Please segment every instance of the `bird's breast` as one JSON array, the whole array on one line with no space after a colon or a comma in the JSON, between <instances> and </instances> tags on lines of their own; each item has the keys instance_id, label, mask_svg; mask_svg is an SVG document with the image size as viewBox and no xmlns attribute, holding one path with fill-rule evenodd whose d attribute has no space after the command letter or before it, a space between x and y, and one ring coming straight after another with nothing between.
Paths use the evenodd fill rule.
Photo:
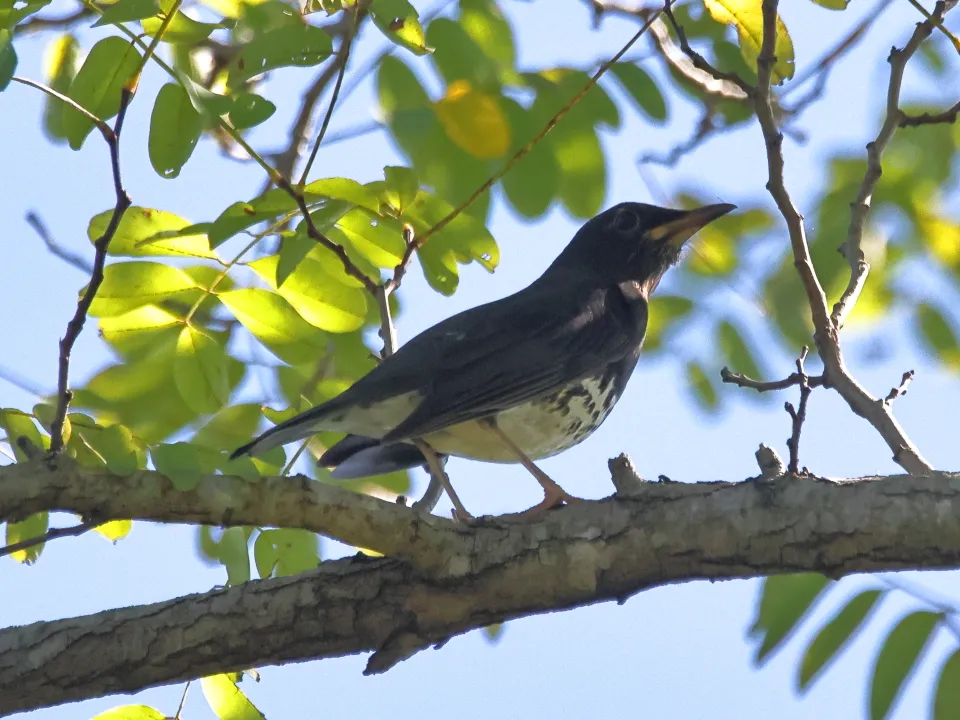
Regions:
<instances>
[{"instance_id":1,"label":"bird's breast","mask_svg":"<svg viewBox=\"0 0 960 720\"><path fill-rule=\"evenodd\" d=\"M620 392L614 371L608 370L601 374L572 383L552 393L498 413L495 417L498 426L529 458L534 460L552 456L581 442L602 424L617 401ZM480 421L468 421L432 434L424 438L437 452L491 462L517 462L517 458L491 430Z\"/></svg>"}]
</instances>

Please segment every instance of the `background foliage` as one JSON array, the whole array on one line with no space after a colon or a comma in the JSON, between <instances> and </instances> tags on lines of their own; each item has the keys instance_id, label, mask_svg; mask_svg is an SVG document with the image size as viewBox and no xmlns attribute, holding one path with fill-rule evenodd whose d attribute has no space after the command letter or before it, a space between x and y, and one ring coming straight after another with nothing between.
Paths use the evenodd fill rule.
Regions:
<instances>
[{"instance_id":1,"label":"background foliage","mask_svg":"<svg viewBox=\"0 0 960 720\"><path fill-rule=\"evenodd\" d=\"M185 489L213 470L256 479L297 469L329 483L315 459L337 436L322 433L301 448L277 449L260 458L227 461L228 452L260 429L263 414L273 423L336 395L372 368L380 349L380 316L368 285L385 283L404 260L403 224L428 237L413 262L434 292L453 295L468 264L496 271L504 242L487 229L492 213L504 209L531 223L559 210L585 220L608 205L616 144L604 139L638 118L654 129L694 118L690 138L672 147L651 147L637 167L674 166L707 144L752 126L752 104L733 83L711 83L684 64L676 34L663 19L575 103L543 139L535 138L584 88L618 45L592 63L538 65L525 62L507 2L464 0L428 8L401 0L313 0L306 9L278 0L129 0L73 6L51 23L48 2L0 0L0 90L13 90L21 40L42 32L47 45L43 83L107 121L121 110L121 90L142 65L166 78L154 95L138 93L134 103L151 105L145 157L158 176L175 182L201 145L214 142L225 156L264 166L263 186L199 217L183 218L175 206L155 207L136 194L108 246L110 261L89 313L114 360L78 383L65 429L66 451L80 462L124 475L151 464ZM778 214L756 189L742 197L723 196L741 208L700 233L695 249L655 298L645 354L680 367L692 401L706 414L719 414L742 391L720 383L721 366L763 380L789 374L787 359L810 341L812 325ZM960 227L955 209L960 122L903 128L893 137L864 240L873 273L848 324L865 362L882 362L891 345L911 343L951 373L960 368L957 280L960 275ZM788 139L804 141L803 114L821 99L828 76L870 28L871 14L848 18L843 0L820 0L819 22L836 30L841 42L814 58L781 25L777 48L778 113ZM847 283L847 262L838 251L866 165L862 147L833 147L806 213L813 261L832 302ZM224 567L226 583L301 572L319 564L322 548L317 536L293 529L198 530L200 554ZM326 108L317 100L335 86L343 103L356 88L373 85L374 121L327 134L322 145L349 141L362 154L369 133L385 133L402 157L375 176L326 177L321 163L302 169L316 139L308 120ZM716 67L754 84L759 44L759 3L746 0L692 0L673 9L691 44ZM955 631L951 605L913 592L926 607L905 616L888 634L872 668L867 668L870 717L884 717L934 631ZM770 658L834 584L817 575L769 579L756 613L757 662ZM798 670L798 689L808 689L889 594L910 588L871 584L815 629ZM910 115L940 111L954 103L960 60L949 26L925 43L912 65ZM42 118L27 118L66 153L101 141L91 120L48 92ZM35 406L2 409L0 419L12 456L25 459L16 437L47 448L56 398L44 397ZM299 188L315 228L343 248L359 277L312 237L296 200L270 180L275 171ZM943 665L933 710L937 718L957 715L957 654ZM247 716L231 682L207 680L203 690L220 717ZM652 184L653 201L684 207L715 200L709 190L690 181L666 193ZM274 152L257 151L286 104L301 108L286 146ZM272 92L278 76L316 67L317 77L295 98ZM44 534L50 519L41 514L6 526L7 544ZM86 229L91 244L104 234L113 211L108 187L90 187L105 201ZM353 485L380 494L407 493L412 485L404 472ZM524 148L522 160L467 206L474 193ZM639 23L654 10L611 7L605 13ZM114 542L130 533L130 522L113 522L96 530ZM859 109L838 120L875 129L877 118ZM43 544L11 554L21 564L41 560ZM410 312L402 292L392 298L396 313ZM360 62L347 57L367 46L378 48ZM912 335L888 332L905 318ZM456 209L452 222L431 231Z\"/></svg>"}]
</instances>

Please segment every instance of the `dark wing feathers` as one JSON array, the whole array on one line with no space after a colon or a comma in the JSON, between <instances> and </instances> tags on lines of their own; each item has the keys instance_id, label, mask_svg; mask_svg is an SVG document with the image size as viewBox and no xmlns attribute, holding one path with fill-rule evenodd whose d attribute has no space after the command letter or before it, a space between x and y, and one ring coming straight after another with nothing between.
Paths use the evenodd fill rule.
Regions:
<instances>
[{"instance_id":1,"label":"dark wing feathers","mask_svg":"<svg viewBox=\"0 0 960 720\"><path fill-rule=\"evenodd\" d=\"M435 355L428 373L424 372L423 401L413 413L384 437L384 442L421 437L455 424L481 418L561 388L565 384L591 375L635 349L642 338L646 323L646 308L635 304L631 307L617 289L576 292L568 286L551 293L537 292L535 302L515 303L496 309L490 306L472 322L460 324L460 336Z\"/></svg>"}]
</instances>

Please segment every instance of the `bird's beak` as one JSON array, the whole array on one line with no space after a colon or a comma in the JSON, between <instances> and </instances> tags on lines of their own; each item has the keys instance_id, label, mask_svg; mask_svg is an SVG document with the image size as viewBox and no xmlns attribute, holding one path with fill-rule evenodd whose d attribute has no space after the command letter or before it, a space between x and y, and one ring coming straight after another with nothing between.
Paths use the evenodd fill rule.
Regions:
<instances>
[{"instance_id":1,"label":"bird's beak","mask_svg":"<svg viewBox=\"0 0 960 720\"><path fill-rule=\"evenodd\" d=\"M652 239L658 241L665 240L671 244L682 245L698 231L712 221L736 209L736 205L725 203L704 206L688 211L679 211L679 217L661 224L648 231L648 236Z\"/></svg>"}]
</instances>

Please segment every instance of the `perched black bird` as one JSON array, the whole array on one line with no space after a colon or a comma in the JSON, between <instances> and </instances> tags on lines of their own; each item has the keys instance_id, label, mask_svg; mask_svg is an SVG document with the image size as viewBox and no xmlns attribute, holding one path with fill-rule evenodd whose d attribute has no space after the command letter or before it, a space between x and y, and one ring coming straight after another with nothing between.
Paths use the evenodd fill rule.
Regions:
<instances>
[{"instance_id":1,"label":"perched black bird","mask_svg":"<svg viewBox=\"0 0 960 720\"><path fill-rule=\"evenodd\" d=\"M545 491L544 501L530 510L541 510L573 499L531 461L551 456L579 443L599 427L620 397L638 360L648 321L648 299L667 269L679 260L683 244L704 225L736 208L729 204L715 204L688 211L667 209L640 203L622 203L589 220L541 277L517 294L454 315L416 336L342 394L278 425L233 453L233 457L259 453L324 430L349 433L320 458L322 465L338 466L340 476L357 477L430 463L433 473L443 475L436 453L494 462L521 462L538 480ZM469 516L447 482L445 486L460 516Z\"/></svg>"}]
</instances>

